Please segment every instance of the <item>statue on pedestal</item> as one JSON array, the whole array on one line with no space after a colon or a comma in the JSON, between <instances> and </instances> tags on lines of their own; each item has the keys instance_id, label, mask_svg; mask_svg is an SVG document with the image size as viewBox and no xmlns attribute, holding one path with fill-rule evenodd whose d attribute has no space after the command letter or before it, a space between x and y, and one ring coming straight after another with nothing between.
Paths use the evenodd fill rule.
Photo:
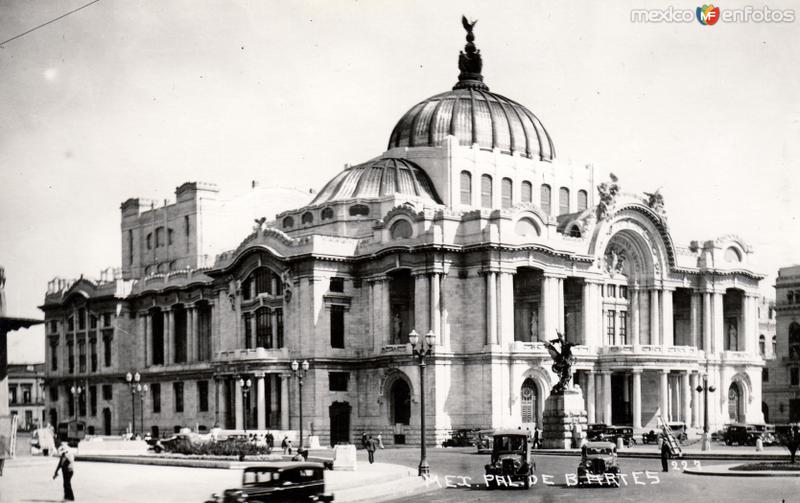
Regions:
<instances>
[{"instance_id":1,"label":"statue on pedestal","mask_svg":"<svg viewBox=\"0 0 800 503\"><path fill-rule=\"evenodd\" d=\"M557 331L557 338L544 343L554 361L552 368L553 372L559 376L559 382L551 389L551 395L563 395L568 386L572 376L572 371L571 369L575 362L575 357L573 356L571 348L577 344L566 342L563 334ZM558 344L558 349L554 345Z\"/></svg>"}]
</instances>

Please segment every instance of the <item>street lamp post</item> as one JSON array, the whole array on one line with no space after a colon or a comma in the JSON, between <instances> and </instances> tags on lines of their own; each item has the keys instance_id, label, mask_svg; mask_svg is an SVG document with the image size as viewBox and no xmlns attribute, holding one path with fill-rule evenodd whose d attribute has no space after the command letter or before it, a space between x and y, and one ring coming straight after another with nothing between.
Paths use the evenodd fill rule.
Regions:
<instances>
[{"instance_id":1,"label":"street lamp post","mask_svg":"<svg viewBox=\"0 0 800 503\"><path fill-rule=\"evenodd\" d=\"M703 374L703 384L696 387L696 391L704 393L704 418L703 435L701 447L702 452L710 449L709 429L708 406L708 394L716 391L716 387L708 384L708 373Z\"/></svg>"},{"instance_id":2,"label":"street lamp post","mask_svg":"<svg viewBox=\"0 0 800 503\"><path fill-rule=\"evenodd\" d=\"M143 418L144 410L144 404L145 396L149 390L148 384L138 384L136 387L140 397L140 424L141 434L144 438L144 422Z\"/></svg>"},{"instance_id":3,"label":"street lamp post","mask_svg":"<svg viewBox=\"0 0 800 503\"><path fill-rule=\"evenodd\" d=\"M435 343L435 333L430 329L425 336L425 343L420 342L419 336L414 329L409 335L409 339L412 349L412 354L417 360L419 367L420 384L419 388L420 402L421 457L418 469L418 476L428 476L430 472L430 467L427 460L427 456L425 439L426 435L425 410L425 393L424 374L426 366L426 358L430 355Z\"/></svg>"},{"instance_id":4,"label":"street lamp post","mask_svg":"<svg viewBox=\"0 0 800 503\"><path fill-rule=\"evenodd\" d=\"M302 397L303 381L307 374L309 368L309 364L307 360L304 360L300 365L296 360L291 362L292 375L298 379L299 389L299 395L298 399L299 405L299 437L300 435L298 452L303 449L303 402ZM302 372L297 371L302 368Z\"/></svg>"},{"instance_id":5,"label":"street lamp post","mask_svg":"<svg viewBox=\"0 0 800 503\"><path fill-rule=\"evenodd\" d=\"M126 381L128 385L131 394L132 414L132 418L131 439L135 434L136 429L135 426L135 395L137 387L139 384L141 377L139 372L132 373L128 372L126 375Z\"/></svg>"},{"instance_id":6,"label":"street lamp post","mask_svg":"<svg viewBox=\"0 0 800 503\"><path fill-rule=\"evenodd\" d=\"M240 377L238 380L243 396L243 400L242 404L245 409L243 416L243 424L245 435L247 431L247 421L249 413L249 408L247 404L247 397L249 392L251 388L252 382L249 378L245 380L244 378Z\"/></svg>"},{"instance_id":7,"label":"street lamp post","mask_svg":"<svg viewBox=\"0 0 800 503\"><path fill-rule=\"evenodd\" d=\"M78 416L79 395L84 391L84 388L78 385L73 385L70 389L72 396L74 407L74 413L75 419L77 422Z\"/></svg>"}]
</instances>

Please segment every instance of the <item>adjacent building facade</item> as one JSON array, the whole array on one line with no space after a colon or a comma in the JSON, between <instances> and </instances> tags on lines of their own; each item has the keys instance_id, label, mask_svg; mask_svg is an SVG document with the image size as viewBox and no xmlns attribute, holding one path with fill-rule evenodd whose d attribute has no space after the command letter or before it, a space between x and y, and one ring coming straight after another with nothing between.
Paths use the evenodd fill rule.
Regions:
<instances>
[{"instance_id":1,"label":"adjacent building facade","mask_svg":"<svg viewBox=\"0 0 800 503\"><path fill-rule=\"evenodd\" d=\"M44 363L13 363L8 365L9 408L11 415L17 415L18 429L24 431L30 431L43 425L46 420L44 413Z\"/></svg>"},{"instance_id":2,"label":"adjacent building facade","mask_svg":"<svg viewBox=\"0 0 800 503\"><path fill-rule=\"evenodd\" d=\"M765 415L771 423L800 422L800 266L789 266L779 270L776 282L775 321L774 357L769 360L765 371L763 389L765 400Z\"/></svg>"},{"instance_id":3,"label":"adjacent building facade","mask_svg":"<svg viewBox=\"0 0 800 503\"><path fill-rule=\"evenodd\" d=\"M460 75L453 89L417 103L396 123L384 153L364 163L346 167L304 205L257 224L235 249L212 256L203 203L213 186L188 182L177 189L175 205L149 210L134 199L122 204L122 265L99 280L52 281L46 294L48 413L52 419L83 418L99 432L117 433L133 419L148 430L219 423L228 428L297 429L302 398L304 428L331 443L353 440L355 432L381 432L390 443L418 442L421 394L425 393L429 442L442 437L452 428L532 425L541 421L545 398L556 380L544 342L562 332L576 347L575 382L582 388L590 422L629 424L638 430L654 428L656 416L702 426L703 407L695 388L704 372L719 389L708 409L712 428L732 421L763 422L761 390L763 356L759 348L758 281L751 246L733 234L679 248L673 243L660 193L624 194L615 178L599 180L593 166L564 164L556 158L554 142L537 116L521 104L489 90L481 74L480 54L470 40L459 60ZM409 332L433 333L435 343L423 384L407 344ZM292 360L311 362L301 398L289 368ZM138 370L149 391L132 393L124 375Z\"/></svg>"}]
</instances>

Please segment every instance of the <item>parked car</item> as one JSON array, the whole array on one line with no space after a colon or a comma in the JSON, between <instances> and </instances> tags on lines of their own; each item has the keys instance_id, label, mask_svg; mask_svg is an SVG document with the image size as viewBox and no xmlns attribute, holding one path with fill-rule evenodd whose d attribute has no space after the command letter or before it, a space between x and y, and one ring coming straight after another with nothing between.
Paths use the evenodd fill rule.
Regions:
<instances>
[{"instance_id":1,"label":"parked car","mask_svg":"<svg viewBox=\"0 0 800 503\"><path fill-rule=\"evenodd\" d=\"M602 441L606 438L604 437L607 425L600 423L587 424L587 441Z\"/></svg>"},{"instance_id":2,"label":"parked car","mask_svg":"<svg viewBox=\"0 0 800 503\"><path fill-rule=\"evenodd\" d=\"M504 477L514 483L521 482L526 489L530 488L532 475L535 465L531 452L532 446L532 440L528 431L513 430L496 431L493 437L493 448L490 463L485 466L485 474L495 477ZM487 484L490 489L498 488L497 480L490 480Z\"/></svg>"},{"instance_id":3,"label":"parked car","mask_svg":"<svg viewBox=\"0 0 800 503\"><path fill-rule=\"evenodd\" d=\"M578 466L577 471L578 482L579 486L588 485L614 485L619 488L619 479L620 469L617 458L616 446L609 442L604 442L587 442L582 448L581 460Z\"/></svg>"},{"instance_id":4,"label":"parked car","mask_svg":"<svg viewBox=\"0 0 800 503\"><path fill-rule=\"evenodd\" d=\"M494 430L479 430L476 434L476 439L475 443L478 453L487 453L492 452L493 446L493 438Z\"/></svg>"},{"instance_id":5,"label":"parked car","mask_svg":"<svg viewBox=\"0 0 800 503\"><path fill-rule=\"evenodd\" d=\"M657 433L653 430L650 430L650 431L642 434L642 443L645 444L653 443L657 443L659 435L659 433Z\"/></svg>"},{"instance_id":6,"label":"parked car","mask_svg":"<svg viewBox=\"0 0 800 503\"><path fill-rule=\"evenodd\" d=\"M756 445L756 440L762 437L762 433L755 425L735 424L731 424L726 426L724 432L724 440L726 445L731 445L735 444L742 445Z\"/></svg>"},{"instance_id":7,"label":"parked car","mask_svg":"<svg viewBox=\"0 0 800 503\"><path fill-rule=\"evenodd\" d=\"M673 421L675 422L669 422L668 425L672 431L673 436L679 441L677 442L684 443L688 439L687 428L684 422Z\"/></svg>"},{"instance_id":8,"label":"parked car","mask_svg":"<svg viewBox=\"0 0 800 503\"><path fill-rule=\"evenodd\" d=\"M78 443L85 438L86 426L84 422L80 421L71 421L67 422L58 423L56 435L56 443L66 442L70 447L77 447Z\"/></svg>"},{"instance_id":9,"label":"parked car","mask_svg":"<svg viewBox=\"0 0 800 503\"><path fill-rule=\"evenodd\" d=\"M623 439L623 444L627 447L636 443L633 433L633 428L625 426L607 426L600 440L611 442L616 445L618 437Z\"/></svg>"},{"instance_id":10,"label":"parked car","mask_svg":"<svg viewBox=\"0 0 800 503\"><path fill-rule=\"evenodd\" d=\"M452 431L449 438L446 439L442 444L443 447L465 447L474 445L475 441L475 429L458 429Z\"/></svg>"},{"instance_id":11,"label":"parked car","mask_svg":"<svg viewBox=\"0 0 800 503\"><path fill-rule=\"evenodd\" d=\"M242 486L238 488L226 489L222 495L214 494L205 503L252 503L259 502L263 503L272 502L290 503L319 501L326 502L333 501L333 495L325 493L324 471L323 464L304 462L275 462L268 464L246 467L243 472Z\"/></svg>"}]
</instances>

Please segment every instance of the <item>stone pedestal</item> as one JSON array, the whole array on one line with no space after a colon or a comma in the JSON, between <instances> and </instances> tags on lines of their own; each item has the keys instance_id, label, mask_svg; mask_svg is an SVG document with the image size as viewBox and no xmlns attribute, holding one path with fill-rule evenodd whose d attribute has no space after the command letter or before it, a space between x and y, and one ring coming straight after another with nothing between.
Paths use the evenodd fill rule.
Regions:
<instances>
[{"instance_id":1,"label":"stone pedestal","mask_svg":"<svg viewBox=\"0 0 800 503\"><path fill-rule=\"evenodd\" d=\"M584 408L584 400L580 389L568 389L561 395L551 395L546 399L543 413L542 440L543 447L549 449L564 449L571 448L574 440L578 448L586 435L587 414ZM580 430L575 428L576 424Z\"/></svg>"}]
</instances>

